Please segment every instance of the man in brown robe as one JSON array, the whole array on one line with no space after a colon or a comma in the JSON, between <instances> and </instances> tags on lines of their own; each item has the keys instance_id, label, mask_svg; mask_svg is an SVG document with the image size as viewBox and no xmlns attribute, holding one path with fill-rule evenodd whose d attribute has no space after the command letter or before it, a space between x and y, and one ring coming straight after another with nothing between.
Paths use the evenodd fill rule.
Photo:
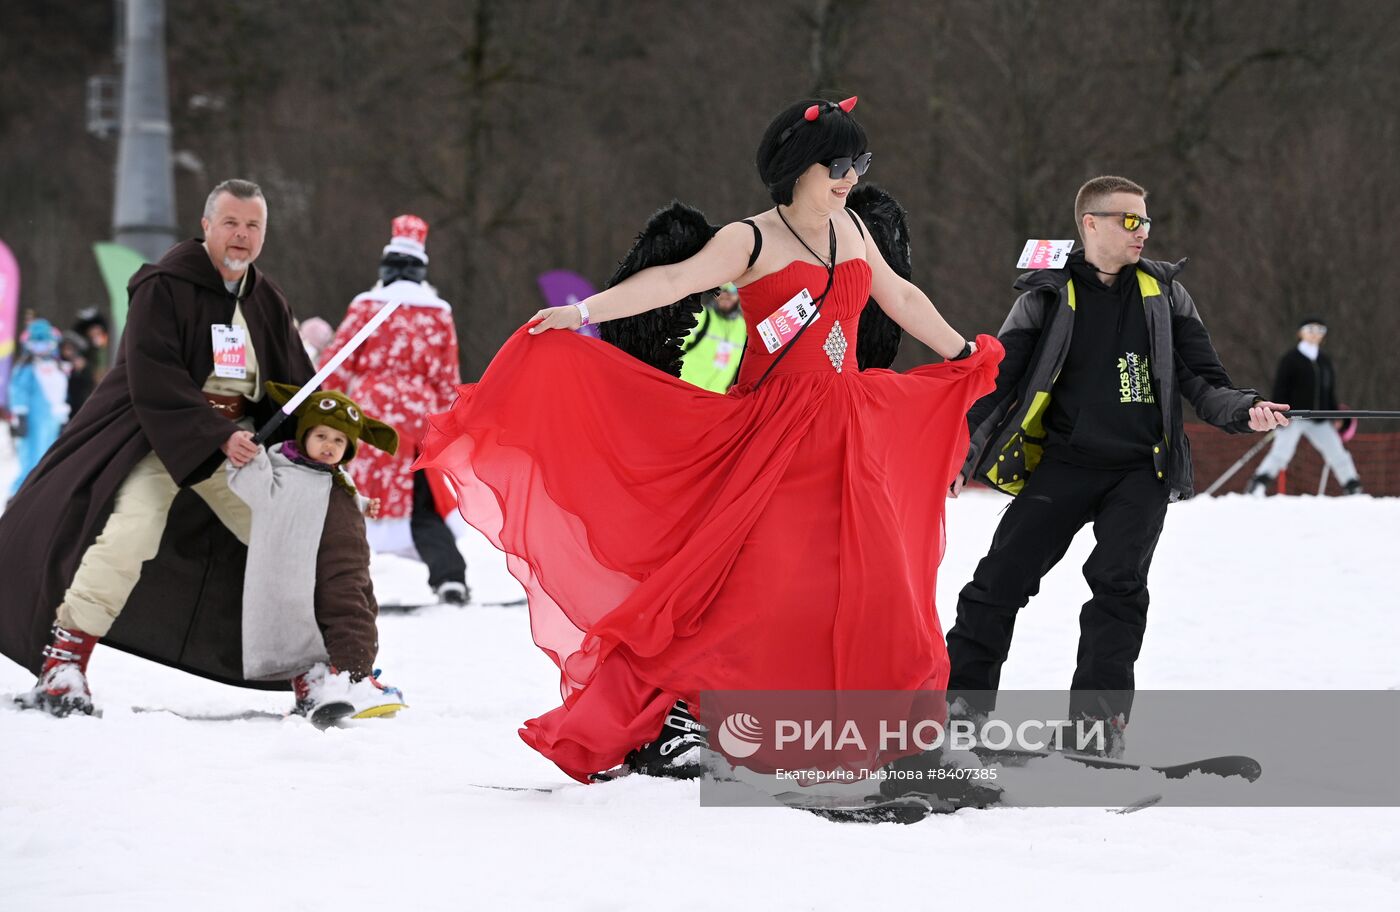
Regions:
<instances>
[{"instance_id":1,"label":"man in brown robe","mask_svg":"<svg viewBox=\"0 0 1400 912\"><path fill-rule=\"evenodd\" d=\"M35 688L18 702L59 715L93 711L85 670L97 639L129 652L227 683L242 684L241 597L249 518L246 506L229 492L221 463L244 464L256 453L252 431L276 411L261 392L264 379L303 385L314 373L281 290L252 266L261 251L268 213L261 189L248 181L225 181L210 194L202 222L205 237L176 244L157 264L143 266L129 282L129 316L114 365L0 518L0 652L40 675Z\"/></svg>"}]
</instances>

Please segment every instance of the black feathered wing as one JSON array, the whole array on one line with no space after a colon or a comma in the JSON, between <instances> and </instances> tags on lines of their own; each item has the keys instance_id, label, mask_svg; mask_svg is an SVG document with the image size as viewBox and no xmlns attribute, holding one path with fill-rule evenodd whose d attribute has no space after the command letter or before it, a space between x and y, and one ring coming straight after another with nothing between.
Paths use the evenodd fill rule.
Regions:
<instances>
[{"instance_id":1,"label":"black feathered wing","mask_svg":"<svg viewBox=\"0 0 1400 912\"><path fill-rule=\"evenodd\" d=\"M906 212L896 200L876 184L861 183L849 194L847 206L859 215L885 260L898 275L907 280L911 277L911 253ZM858 325L857 358L859 369L889 368L897 356L902 333L901 329L879 306L872 296L864 307Z\"/></svg>"},{"instance_id":2,"label":"black feathered wing","mask_svg":"<svg viewBox=\"0 0 1400 912\"><path fill-rule=\"evenodd\" d=\"M681 373L682 342L696 323L696 314L703 308L704 291L662 307L633 316L602 322L599 326L601 338L649 365L677 377ZM673 200L670 205L654 213L605 286L610 288L643 269L680 262L698 253L718 231L699 210Z\"/></svg>"}]
</instances>

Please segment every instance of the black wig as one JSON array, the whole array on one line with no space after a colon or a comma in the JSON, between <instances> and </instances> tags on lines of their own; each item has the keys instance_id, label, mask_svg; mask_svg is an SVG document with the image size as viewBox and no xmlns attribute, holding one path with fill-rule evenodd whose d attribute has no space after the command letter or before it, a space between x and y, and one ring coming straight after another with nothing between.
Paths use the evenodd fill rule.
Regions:
<instances>
[{"instance_id":1,"label":"black wig","mask_svg":"<svg viewBox=\"0 0 1400 912\"><path fill-rule=\"evenodd\" d=\"M809 99L794 103L774 118L765 132L757 151L756 161L759 174L775 203L782 205L791 205L795 180L814 163L828 163L834 159L848 156L853 158L867 151L867 136L855 118L830 101ZM805 121L805 112L813 105L819 106L821 112L815 121Z\"/></svg>"},{"instance_id":2,"label":"black wig","mask_svg":"<svg viewBox=\"0 0 1400 912\"><path fill-rule=\"evenodd\" d=\"M421 283L426 280L427 266L421 259L406 254L394 252L383 256L380 263L379 270L380 282L385 286L402 279L417 283Z\"/></svg>"}]
</instances>

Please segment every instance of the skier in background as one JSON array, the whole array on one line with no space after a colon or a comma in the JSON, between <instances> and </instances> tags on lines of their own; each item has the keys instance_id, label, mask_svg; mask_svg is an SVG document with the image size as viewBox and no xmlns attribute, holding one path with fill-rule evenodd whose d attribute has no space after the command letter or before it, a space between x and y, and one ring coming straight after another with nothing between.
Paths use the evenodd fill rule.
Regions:
<instances>
[{"instance_id":1,"label":"skier in background","mask_svg":"<svg viewBox=\"0 0 1400 912\"><path fill-rule=\"evenodd\" d=\"M94 382L99 382L110 367L111 359L109 325L107 320L98 307L93 306L82 309L77 315L71 329L88 340L89 348L87 357L92 369Z\"/></svg>"},{"instance_id":2,"label":"skier in background","mask_svg":"<svg viewBox=\"0 0 1400 912\"><path fill-rule=\"evenodd\" d=\"M34 319L25 329L21 342L22 353L11 377L9 400L11 435L15 441L19 459L18 473L8 494L13 496L58 436L70 413L68 402L68 376L58 355L59 337L50 323L44 319Z\"/></svg>"},{"instance_id":3,"label":"skier in background","mask_svg":"<svg viewBox=\"0 0 1400 912\"><path fill-rule=\"evenodd\" d=\"M465 606L469 599L465 561L436 506L426 473L411 469L430 414L448 409L461 382L457 339L450 306L426 280L428 260L426 250L427 222L408 213L392 220L392 238L382 252L378 284L354 299L330 343L321 353L320 365L325 366L392 297L402 302L398 308L362 346L326 381L326 388L340 389L397 431L401 443L397 455L373 450L355 461L350 468L356 485L366 496L382 500L381 517L367 522L371 547L377 552L394 552L413 547L429 569L429 583L441 602Z\"/></svg>"},{"instance_id":4,"label":"skier in background","mask_svg":"<svg viewBox=\"0 0 1400 912\"><path fill-rule=\"evenodd\" d=\"M1299 322L1297 345L1280 357L1273 388L1273 399L1301 410L1335 410L1339 408L1336 392L1336 372L1332 360L1320 350L1328 330L1322 317L1310 316ZM1262 497L1291 461L1301 438L1306 437L1322 456L1348 495L1363 494L1356 467L1336 428L1330 421L1302 420L1276 430L1271 448L1248 485L1246 493Z\"/></svg>"},{"instance_id":5,"label":"skier in background","mask_svg":"<svg viewBox=\"0 0 1400 912\"><path fill-rule=\"evenodd\" d=\"M308 355L314 363L319 363L321 354L333 339L335 330L327 321L320 317L312 317L298 323L298 331Z\"/></svg>"},{"instance_id":6,"label":"skier in background","mask_svg":"<svg viewBox=\"0 0 1400 912\"><path fill-rule=\"evenodd\" d=\"M68 380L67 400L70 411L70 417L76 415L93 391L96 384L92 366L88 359L91 346L87 338L69 330L63 334L59 350L60 358L64 362Z\"/></svg>"},{"instance_id":7,"label":"skier in background","mask_svg":"<svg viewBox=\"0 0 1400 912\"><path fill-rule=\"evenodd\" d=\"M696 325L684 340L681 379L713 392L725 393L736 380L747 337L746 324L741 311L737 287L731 282L720 286L718 294L706 304L699 316Z\"/></svg>"}]
</instances>

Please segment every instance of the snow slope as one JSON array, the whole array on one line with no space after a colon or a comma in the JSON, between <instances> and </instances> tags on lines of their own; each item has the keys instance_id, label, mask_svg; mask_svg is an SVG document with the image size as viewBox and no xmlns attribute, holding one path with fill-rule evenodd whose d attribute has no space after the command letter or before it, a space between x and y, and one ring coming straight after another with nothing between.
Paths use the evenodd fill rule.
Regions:
<instances>
[{"instance_id":1,"label":"snow slope","mask_svg":"<svg viewBox=\"0 0 1400 912\"><path fill-rule=\"evenodd\" d=\"M381 617L383 678L402 687L412 708L399 717L321 733L296 718L199 723L134 707L200 712L286 709L287 696L223 687L99 648L90 670L102 717L61 720L0 708L0 910L26 912L67 904L101 910L287 910L345 908L494 910L987 908L1180 910L1395 908L1400 875L1400 809L1151 808L1122 816L1097 808L967 811L910 827L835 825L786 808L700 808L695 785L633 778L598 786L577 786L524 746L514 732L521 721L556 704L554 667L531 645L525 609L484 605L519 597L500 559L478 535L463 534L475 604L462 611L441 606ZM1400 500L1230 497L1173 506L1154 567L1152 624L1138 669L1139 687L1391 689L1400 685L1400 622L1390 581L1400 526ZM1067 687L1085 588L1078 571L1093 541L1085 532L1024 614L1002 684L1010 689ZM939 588L945 619L990 538L1005 499L984 492L950 503L949 544ZM411 601L425 583L420 565L384 557L373 568L382 599ZM18 666L2 662L0 688L6 699L32 682ZM499 785L559 787L554 793L501 791Z\"/></svg>"}]
</instances>

